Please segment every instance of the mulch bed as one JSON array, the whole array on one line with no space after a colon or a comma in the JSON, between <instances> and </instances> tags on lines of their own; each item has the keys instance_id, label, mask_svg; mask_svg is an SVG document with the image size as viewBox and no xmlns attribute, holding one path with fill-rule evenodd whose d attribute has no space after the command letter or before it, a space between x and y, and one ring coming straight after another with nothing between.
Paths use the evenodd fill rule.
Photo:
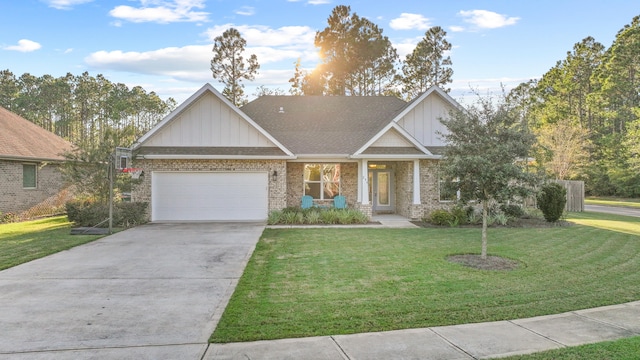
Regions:
<instances>
[{"instance_id":1,"label":"mulch bed","mask_svg":"<svg viewBox=\"0 0 640 360\"><path fill-rule=\"evenodd\" d=\"M460 255L452 255L447 258L448 261L460 264L464 266L482 270L496 270L507 271L516 269L520 265L517 261L496 256L489 256L485 259L482 259L480 255L474 254L464 254Z\"/></svg>"}]
</instances>

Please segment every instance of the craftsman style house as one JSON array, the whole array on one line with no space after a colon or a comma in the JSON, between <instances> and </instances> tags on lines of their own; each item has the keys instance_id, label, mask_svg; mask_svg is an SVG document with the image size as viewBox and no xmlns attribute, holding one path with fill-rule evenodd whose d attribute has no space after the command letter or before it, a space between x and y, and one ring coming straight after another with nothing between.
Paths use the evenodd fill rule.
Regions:
<instances>
[{"instance_id":1,"label":"craftsman style house","mask_svg":"<svg viewBox=\"0 0 640 360\"><path fill-rule=\"evenodd\" d=\"M438 166L444 144L438 134L447 130L438 120L460 105L439 87L433 87L409 103L391 96L263 96L238 109L210 85L206 84L140 139L134 146L134 166L142 168L146 176L133 193L134 201L149 201L151 221L220 220L265 220L270 210L299 206L303 195L311 195L317 205L330 205L337 194L345 196L349 207L359 209L370 216L375 213L395 213L413 219L420 218L448 203L440 194Z\"/></svg>"}]
</instances>

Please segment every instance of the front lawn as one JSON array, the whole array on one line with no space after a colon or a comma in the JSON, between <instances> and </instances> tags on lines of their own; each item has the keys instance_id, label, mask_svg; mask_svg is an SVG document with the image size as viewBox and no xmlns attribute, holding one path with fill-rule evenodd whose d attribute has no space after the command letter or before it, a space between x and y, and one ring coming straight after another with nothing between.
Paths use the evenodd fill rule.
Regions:
<instances>
[{"instance_id":1,"label":"front lawn","mask_svg":"<svg viewBox=\"0 0 640 360\"><path fill-rule=\"evenodd\" d=\"M446 260L448 255L480 252L480 228L449 228L389 229L379 228L333 229L266 229L211 339L212 342L228 342L382 331L523 318L640 300L640 218L590 213L571 213L568 219L580 225L546 228L489 228L489 254L519 261L518 269L508 271L475 270Z\"/></svg>"},{"instance_id":2,"label":"front lawn","mask_svg":"<svg viewBox=\"0 0 640 360\"><path fill-rule=\"evenodd\" d=\"M103 236L101 235L70 235L70 231L71 225L65 216L55 217L18 223L0 224L0 270L5 269L39 258L95 240Z\"/></svg>"}]
</instances>

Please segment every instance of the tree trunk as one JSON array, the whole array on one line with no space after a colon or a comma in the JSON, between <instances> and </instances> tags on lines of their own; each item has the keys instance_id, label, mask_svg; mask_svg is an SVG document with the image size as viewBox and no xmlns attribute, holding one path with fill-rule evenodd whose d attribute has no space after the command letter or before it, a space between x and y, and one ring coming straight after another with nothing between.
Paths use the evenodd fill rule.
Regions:
<instances>
[{"instance_id":1,"label":"tree trunk","mask_svg":"<svg viewBox=\"0 0 640 360\"><path fill-rule=\"evenodd\" d=\"M481 258L484 260L488 259L487 258L487 229L488 209L488 205L486 201L483 205L483 214L482 235L482 243Z\"/></svg>"}]
</instances>

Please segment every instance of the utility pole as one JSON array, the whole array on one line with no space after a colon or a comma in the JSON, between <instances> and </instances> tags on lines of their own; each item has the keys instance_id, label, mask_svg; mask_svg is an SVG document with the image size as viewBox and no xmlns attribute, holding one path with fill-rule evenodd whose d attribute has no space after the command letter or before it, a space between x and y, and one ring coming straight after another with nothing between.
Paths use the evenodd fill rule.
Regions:
<instances>
[{"instance_id":1,"label":"utility pole","mask_svg":"<svg viewBox=\"0 0 640 360\"><path fill-rule=\"evenodd\" d=\"M108 162L109 170L108 172L109 176L109 219L108 224L109 222L108 228L109 234L112 234L113 222L113 193L114 181L113 177L114 173L114 165L115 153L111 154Z\"/></svg>"}]
</instances>

